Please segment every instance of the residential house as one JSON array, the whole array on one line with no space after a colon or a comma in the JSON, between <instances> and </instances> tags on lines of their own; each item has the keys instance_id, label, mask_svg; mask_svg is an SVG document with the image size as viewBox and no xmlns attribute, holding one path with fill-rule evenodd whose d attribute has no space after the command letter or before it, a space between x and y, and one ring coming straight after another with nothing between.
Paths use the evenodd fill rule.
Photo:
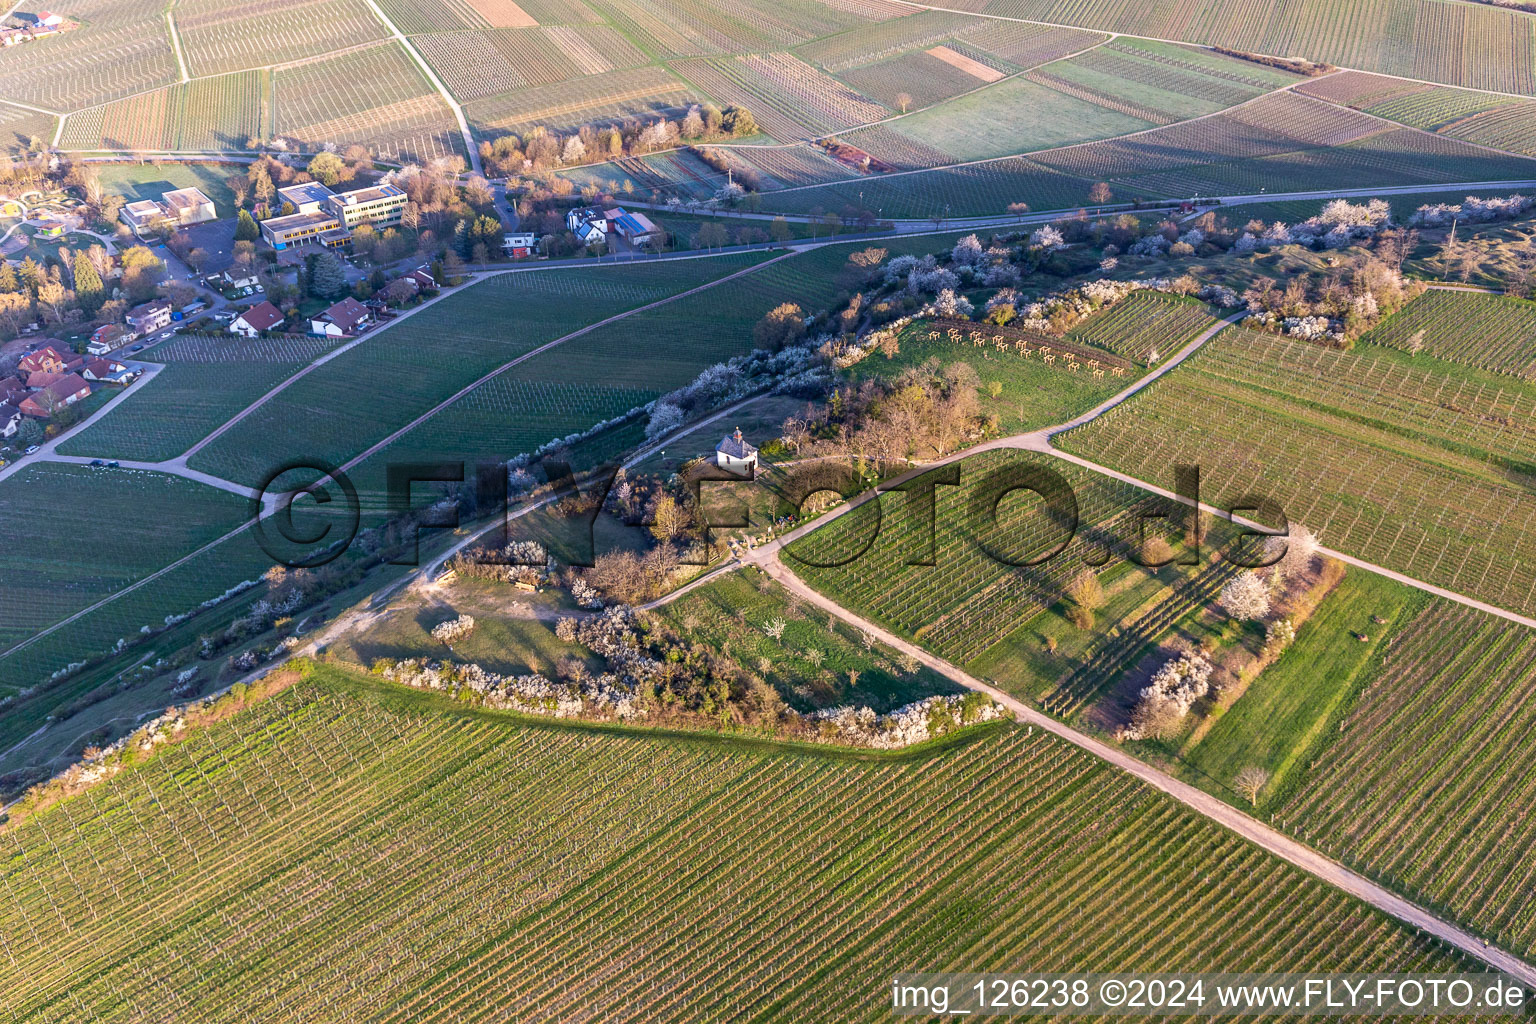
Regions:
<instances>
[{"instance_id":1,"label":"residential house","mask_svg":"<svg viewBox=\"0 0 1536 1024\"><path fill-rule=\"evenodd\" d=\"M429 265L422 265L403 277L404 279L413 281L419 290L426 289L433 289L438 287L436 280L433 276Z\"/></svg>"},{"instance_id":2,"label":"residential house","mask_svg":"<svg viewBox=\"0 0 1536 1024\"><path fill-rule=\"evenodd\" d=\"M233 267L223 271L220 277L223 287L230 289L240 289L248 287L257 287L260 279L254 270Z\"/></svg>"},{"instance_id":3,"label":"residential house","mask_svg":"<svg viewBox=\"0 0 1536 1024\"><path fill-rule=\"evenodd\" d=\"M346 297L328 308L316 317L311 319L311 330L313 334L331 337L353 336L359 333L371 323L369 311L362 303L351 297Z\"/></svg>"},{"instance_id":4,"label":"residential house","mask_svg":"<svg viewBox=\"0 0 1536 1024\"><path fill-rule=\"evenodd\" d=\"M249 338L257 337L263 332L274 328L283 322L284 316L270 301L263 301L240 314L229 325L229 332Z\"/></svg>"},{"instance_id":5,"label":"residential house","mask_svg":"<svg viewBox=\"0 0 1536 1024\"><path fill-rule=\"evenodd\" d=\"M6 402L19 401L26 392L25 386L20 379L14 376L0 378L0 402Z\"/></svg>"},{"instance_id":6,"label":"residential house","mask_svg":"<svg viewBox=\"0 0 1536 1024\"><path fill-rule=\"evenodd\" d=\"M40 370L29 373L25 383L29 390L38 390L44 388L69 375L66 371L58 371Z\"/></svg>"},{"instance_id":7,"label":"residential house","mask_svg":"<svg viewBox=\"0 0 1536 1024\"><path fill-rule=\"evenodd\" d=\"M739 476L750 477L755 473L758 457L758 449L745 441L739 426L731 435L727 435L716 447L716 465Z\"/></svg>"},{"instance_id":8,"label":"residential house","mask_svg":"<svg viewBox=\"0 0 1536 1024\"><path fill-rule=\"evenodd\" d=\"M568 211L566 217L567 229L576 232L580 225L593 221L603 219L602 212L594 208L585 208L577 207Z\"/></svg>"},{"instance_id":9,"label":"residential house","mask_svg":"<svg viewBox=\"0 0 1536 1024\"><path fill-rule=\"evenodd\" d=\"M172 321L172 305L166 300L153 300L130 309L125 317L126 323L135 336L141 337L170 325Z\"/></svg>"},{"instance_id":10,"label":"residential house","mask_svg":"<svg viewBox=\"0 0 1536 1024\"><path fill-rule=\"evenodd\" d=\"M73 404L89 396L91 392L90 386L83 378L76 374L69 374L40 390L31 393L21 402L19 407L24 414L43 419L49 418L58 410Z\"/></svg>"},{"instance_id":11,"label":"residential house","mask_svg":"<svg viewBox=\"0 0 1536 1024\"><path fill-rule=\"evenodd\" d=\"M23 415L17 404L7 401L0 403L0 438L8 439L14 436L19 429Z\"/></svg>"},{"instance_id":12,"label":"residential house","mask_svg":"<svg viewBox=\"0 0 1536 1024\"><path fill-rule=\"evenodd\" d=\"M514 258L524 258L533 255L536 244L536 237L534 233L506 233L501 247L505 253Z\"/></svg>"},{"instance_id":13,"label":"residential house","mask_svg":"<svg viewBox=\"0 0 1536 1024\"><path fill-rule=\"evenodd\" d=\"M43 345L21 357L18 363L18 372L29 374L40 372L66 373L67 360L63 352L67 351L61 341L54 339L46 339Z\"/></svg>"},{"instance_id":14,"label":"residential house","mask_svg":"<svg viewBox=\"0 0 1536 1024\"><path fill-rule=\"evenodd\" d=\"M45 11L41 11L36 16L35 24L39 27L48 29L59 30L63 27L65 20L63 16L53 12Z\"/></svg>"},{"instance_id":15,"label":"residential house","mask_svg":"<svg viewBox=\"0 0 1536 1024\"><path fill-rule=\"evenodd\" d=\"M106 359L89 360L81 373L86 381L127 385L139 376L139 371L130 369L122 362Z\"/></svg>"},{"instance_id":16,"label":"residential house","mask_svg":"<svg viewBox=\"0 0 1536 1024\"><path fill-rule=\"evenodd\" d=\"M94 331L87 346L87 352L92 355L101 356L121 346L128 340L127 333L121 325L104 325Z\"/></svg>"}]
</instances>

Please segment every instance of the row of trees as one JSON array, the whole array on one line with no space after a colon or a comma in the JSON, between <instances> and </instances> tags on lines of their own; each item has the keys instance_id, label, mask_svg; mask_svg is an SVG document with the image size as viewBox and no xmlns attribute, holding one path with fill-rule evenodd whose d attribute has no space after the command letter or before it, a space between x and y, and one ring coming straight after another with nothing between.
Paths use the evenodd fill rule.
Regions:
<instances>
[{"instance_id":1,"label":"row of trees","mask_svg":"<svg viewBox=\"0 0 1536 1024\"><path fill-rule=\"evenodd\" d=\"M720 108L712 104L693 104L681 118L630 119L612 126L586 125L564 136L538 125L521 134L513 133L480 143L479 151L483 166L495 176L509 178L565 166L575 166L674 148L680 144L754 135L759 130L749 109L736 105Z\"/></svg>"}]
</instances>

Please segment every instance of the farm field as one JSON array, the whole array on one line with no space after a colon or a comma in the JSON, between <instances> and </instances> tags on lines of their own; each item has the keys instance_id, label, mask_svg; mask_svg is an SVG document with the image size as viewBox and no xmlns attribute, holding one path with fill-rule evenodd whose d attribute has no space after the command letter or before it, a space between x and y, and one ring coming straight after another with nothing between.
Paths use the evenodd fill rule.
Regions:
<instances>
[{"instance_id":1,"label":"farm field","mask_svg":"<svg viewBox=\"0 0 1536 1024\"><path fill-rule=\"evenodd\" d=\"M532 86L546 85L586 75L593 75L649 63L649 58L608 26L573 27L563 26L551 28L525 28L478 32L434 33L412 41L459 100L469 100Z\"/></svg>"},{"instance_id":2,"label":"farm field","mask_svg":"<svg viewBox=\"0 0 1536 1024\"><path fill-rule=\"evenodd\" d=\"M907 97L908 109L921 109L981 87L1002 76L1002 72L983 67L987 77L980 77L974 72L961 69L937 55L931 50L910 52L846 70L839 76L855 89L894 110L901 111L903 96Z\"/></svg>"},{"instance_id":3,"label":"farm field","mask_svg":"<svg viewBox=\"0 0 1536 1024\"><path fill-rule=\"evenodd\" d=\"M1436 3L1432 0L1311 0L1280 6L1255 0L1219 5L1130 6L1108 0L988 0L981 6L984 13L1224 47L1246 52L1303 55L1310 59L1376 73L1401 75L1451 85L1531 95L1536 89L1530 57L1533 28L1527 16L1490 6Z\"/></svg>"},{"instance_id":4,"label":"farm field","mask_svg":"<svg viewBox=\"0 0 1536 1024\"><path fill-rule=\"evenodd\" d=\"M326 669L16 829L5 912L12 948L6 1002L20 1014L84 1005L103 1020L128 1019L148 1000L169 1001L204 1020L233 1019L245 999L241 973L178 956L167 936L194 916L200 941L220 943L235 962L331 964L326 971L271 971L272 998L299 1008L319 1002L359 1019L396 1005L414 1020L449 1020L456 1006L501 1004L556 1019L578 1006L607 1020L634 1010L675 1021L739 1019L760 1008L761 949L784 948L775 1013L873 1019L887 1011L885 963L918 955L989 969L1027 960L1046 969L1453 970L1463 965L1382 918L1057 740L998 726L924 756L866 757L535 724L464 709ZM237 921L284 918L299 880L337 894L297 928L240 928ZM655 970L694 961L703 946L714 951L703 969L653 987ZM580 954L598 972L556 985L561 966ZM484 868L491 850L522 850L509 875ZM390 872L352 870L389 850ZM872 863L859 851L876 834L884 855ZM1125 885L1143 894L1135 914L1123 909ZM196 853L174 873L163 851ZM597 885L625 864L621 889ZM617 985L627 993L621 1006L603 997ZM95 967L83 985L78 972L87 956ZM643 966L625 951L646 948Z\"/></svg>"},{"instance_id":5,"label":"farm field","mask_svg":"<svg viewBox=\"0 0 1536 1024\"><path fill-rule=\"evenodd\" d=\"M160 568L241 524L249 503L235 495L180 478L144 471L40 463L0 482L0 520L6 566L0 586L0 598L9 610L0 626L0 651L8 651L13 644ZM10 672L0 661L0 687L25 686L40 680ZM146 623L160 624L159 616L133 623L131 633ZM38 521L51 524L46 532L32 528ZM101 543L82 542L82 538L101 538Z\"/></svg>"},{"instance_id":6,"label":"farm field","mask_svg":"<svg viewBox=\"0 0 1536 1024\"><path fill-rule=\"evenodd\" d=\"M954 161L967 161L1023 153L1144 130L1153 127L1153 123L1123 112L1108 109L1024 79L1013 78L933 108L904 117L889 126L903 136L929 148L949 154ZM849 139L857 144L856 135Z\"/></svg>"},{"instance_id":7,"label":"farm field","mask_svg":"<svg viewBox=\"0 0 1536 1024\"><path fill-rule=\"evenodd\" d=\"M539 345L601 319L685 290L710 275L721 276L762 260L761 253L707 260L570 270L513 272L479 282L388 328L301 380L192 458L193 467L253 485L278 462L301 455L338 464L401 427L485 373Z\"/></svg>"},{"instance_id":8,"label":"farm field","mask_svg":"<svg viewBox=\"0 0 1536 1024\"><path fill-rule=\"evenodd\" d=\"M937 487L933 564L908 565L908 558L923 559L929 535L903 496L889 495L842 517L792 543L784 550L785 563L811 586L849 608L953 661L965 663L1059 600L1068 581L1108 547L1113 560L1124 552L1117 522L1146 497L1139 489L1065 467L1064 478L1076 492L1079 525L1068 547L1039 565L1022 564L1059 547L1064 533L1033 500L1009 498L998 508L996 525L973 516L970 502L993 472L1041 464L1040 457L1017 451L992 451L962 460L959 486ZM979 537L1008 559L995 558L979 546ZM879 532L864 550L879 516Z\"/></svg>"},{"instance_id":9,"label":"farm field","mask_svg":"<svg viewBox=\"0 0 1536 1024\"><path fill-rule=\"evenodd\" d=\"M522 88L465 103L465 115L478 138L492 138L510 131L521 132L539 125L555 130L591 123L621 122L626 117L676 111L693 101L697 93L662 67L648 66L584 77L573 82Z\"/></svg>"},{"instance_id":10,"label":"farm field","mask_svg":"<svg viewBox=\"0 0 1536 1024\"><path fill-rule=\"evenodd\" d=\"M177 82L178 70L163 14L165 5L159 0L82 0L69 6L68 15L81 26L68 32L0 50L0 97L53 111L63 112L120 98Z\"/></svg>"},{"instance_id":11,"label":"farm field","mask_svg":"<svg viewBox=\"0 0 1536 1024\"><path fill-rule=\"evenodd\" d=\"M1434 357L1503 374L1511 374L1528 380L1536 380L1536 303L1511 297L1431 289L1373 330L1366 340L1377 344L1405 350L1422 331L1422 351Z\"/></svg>"},{"instance_id":12,"label":"farm field","mask_svg":"<svg viewBox=\"0 0 1536 1024\"><path fill-rule=\"evenodd\" d=\"M1153 352L1165 359L1216 321L1202 302L1150 290L1131 293L1127 298L1068 333L1068 339L1081 344L1096 346L1146 365L1151 365Z\"/></svg>"},{"instance_id":13,"label":"farm field","mask_svg":"<svg viewBox=\"0 0 1536 1024\"><path fill-rule=\"evenodd\" d=\"M144 388L91 427L72 435L59 449L62 454L159 462L179 455L268 390L340 343L336 340L309 337L242 340L232 336L183 335L155 348L146 358L168 364Z\"/></svg>"},{"instance_id":14,"label":"farm field","mask_svg":"<svg viewBox=\"0 0 1536 1024\"><path fill-rule=\"evenodd\" d=\"M1217 505L1247 494L1267 494L1280 503L1289 521L1302 523L1335 549L1513 610L1536 610L1536 579L1525 497L1530 445L1521 408L1536 402L1536 389L1515 378L1487 374L1426 356L1408 357L1389 349L1367 345L1348 353L1230 328L1215 337L1201 352L1137 397L1086 426L1056 439L1059 447L1152 483L1167 486L1170 465L1188 463L1202 466L1203 500Z\"/></svg>"},{"instance_id":15,"label":"farm field","mask_svg":"<svg viewBox=\"0 0 1536 1024\"><path fill-rule=\"evenodd\" d=\"M1266 804L1287 828L1461 920L1510 949L1529 956L1536 938L1528 908L1532 838L1524 794L1529 781L1531 692L1536 673L1532 631L1452 603L1415 595L1389 628L1391 643L1359 673L1311 744L1292 748L1293 776L1266 796Z\"/></svg>"},{"instance_id":16,"label":"farm field","mask_svg":"<svg viewBox=\"0 0 1536 1024\"><path fill-rule=\"evenodd\" d=\"M194 12L178 10L175 15L178 33L191 76L198 77L271 66L325 56L363 44L385 39L389 33L362 0L322 0L320 4L288 1L259 5L202 6Z\"/></svg>"},{"instance_id":17,"label":"farm field","mask_svg":"<svg viewBox=\"0 0 1536 1024\"><path fill-rule=\"evenodd\" d=\"M0 153L23 150L27 149L35 138L46 143L52 140L57 124L57 117L22 108L0 104Z\"/></svg>"},{"instance_id":18,"label":"farm field","mask_svg":"<svg viewBox=\"0 0 1536 1024\"><path fill-rule=\"evenodd\" d=\"M996 215L1019 200L1038 210L1069 209L1086 205L1092 180L1061 173L1025 158L1010 158L1003 160L906 174L877 176L852 181L773 192L763 195L762 204L764 211L805 214L868 209L884 218L916 218Z\"/></svg>"},{"instance_id":19,"label":"farm field","mask_svg":"<svg viewBox=\"0 0 1536 1024\"><path fill-rule=\"evenodd\" d=\"M68 116L60 142L61 149L79 151L103 150L114 151L128 150L210 152L247 149L250 138L263 138L270 88L268 71L254 70L199 80L74 113Z\"/></svg>"},{"instance_id":20,"label":"farm field","mask_svg":"<svg viewBox=\"0 0 1536 1024\"><path fill-rule=\"evenodd\" d=\"M742 104L752 109L759 127L781 143L822 136L884 118L891 111L788 53L774 53L718 60L694 60L677 62L676 72L721 102Z\"/></svg>"},{"instance_id":21,"label":"farm field","mask_svg":"<svg viewBox=\"0 0 1536 1024\"><path fill-rule=\"evenodd\" d=\"M273 74L273 135L294 140L301 149L314 149L331 142L342 148L351 143L365 144L386 159L422 161L462 151L462 143L452 113L418 68L396 44L391 44L352 50L340 56L277 69Z\"/></svg>"},{"instance_id":22,"label":"farm field","mask_svg":"<svg viewBox=\"0 0 1536 1024\"><path fill-rule=\"evenodd\" d=\"M477 388L359 465L353 475L363 493L383 490L382 466L392 460L509 458L631 410L691 381L707 367L753 350L752 328L765 313L784 302L796 302L808 313L824 308L853 285L846 277L848 254L871 243L824 248L782 260L745 275L600 327L525 362ZM897 255L904 251L926 252L943 240L891 240L875 243Z\"/></svg>"}]
</instances>

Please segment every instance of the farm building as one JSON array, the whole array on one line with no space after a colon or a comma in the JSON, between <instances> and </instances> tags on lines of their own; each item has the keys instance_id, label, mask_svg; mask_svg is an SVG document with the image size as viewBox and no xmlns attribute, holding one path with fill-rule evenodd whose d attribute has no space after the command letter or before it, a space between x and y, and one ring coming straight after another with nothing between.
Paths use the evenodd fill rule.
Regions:
<instances>
[{"instance_id":1,"label":"farm building","mask_svg":"<svg viewBox=\"0 0 1536 1024\"><path fill-rule=\"evenodd\" d=\"M653 246L662 236L663 232L642 213L628 213L621 209L609 211L610 215L616 213L618 217L611 217L610 222L615 233L636 248Z\"/></svg>"},{"instance_id":2,"label":"farm building","mask_svg":"<svg viewBox=\"0 0 1536 1024\"><path fill-rule=\"evenodd\" d=\"M136 336L141 336L168 326L172 321L172 307L168 301L156 300L131 308L125 316L126 323Z\"/></svg>"},{"instance_id":3,"label":"farm building","mask_svg":"<svg viewBox=\"0 0 1536 1024\"><path fill-rule=\"evenodd\" d=\"M371 323L369 312L365 306L352 297L347 297L329 307L311 321L311 330L313 334L331 337L340 337L358 334Z\"/></svg>"},{"instance_id":4,"label":"farm building","mask_svg":"<svg viewBox=\"0 0 1536 1024\"><path fill-rule=\"evenodd\" d=\"M71 373L28 395L20 404L20 409L24 414L38 418L46 419L59 409L73 404L89 396L91 392L90 386L80 375Z\"/></svg>"},{"instance_id":5,"label":"farm building","mask_svg":"<svg viewBox=\"0 0 1536 1024\"><path fill-rule=\"evenodd\" d=\"M728 435L716 446L716 465L732 473L748 477L754 475L757 465L758 449L745 441L739 426L732 434Z\"/></svg>"},{"instance_id":6,"label":"farm building","mask_svg":"<svg viewBox=\"0 0 1536 1024\"><path fill-rule=\"evenodd\" d=\"M263 301L237 316L229 325L229 332L249 338L258 337L262 332L270 330L282 323L285 317L271 302Z\"/></svg>"},{"instance_id":7,"label":"farm building","mask_svg":"<svg viewBox=\"0 0 1536 1024\"><path fill-rule=\"evenodd\" d=\"M399 224L408 198L404 191L393 185L377 185L334 194L322 184L311 182L278 190L283 203L294 207L294 213L261 222L262 237L276 250L317 242L336 249L347 243L353 229L365 223L383 227Z\"/></svg>"}]
</instances>

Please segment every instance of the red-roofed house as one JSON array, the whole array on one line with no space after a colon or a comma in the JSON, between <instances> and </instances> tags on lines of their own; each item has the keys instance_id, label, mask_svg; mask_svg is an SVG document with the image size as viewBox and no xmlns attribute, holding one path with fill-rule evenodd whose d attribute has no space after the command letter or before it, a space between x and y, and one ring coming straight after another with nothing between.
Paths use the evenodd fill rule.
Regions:
<instances>
[{"instance_id":1,"label":"red-roofed house","mask_svg":"<svg viewBox=\"0 0 1536 1024\"><path fill-rule=\"evenodd\" d=\"M62 342L56 342L49 338L49 343L23 356L18 363L18 371L29 374L39 372L64 373L68 362Z\"/></svg>"},{"instance_id":2,"label":"red-roofed house","mask_svg":"<svg viewBox=\"0 0 1536 1024\"><path fill-rule=\"evenodd\" d=\"M358 334L371 323L369 312L365 306L352 297L347 297L336 303L311 320L311 332L317 335L338 337Z\"/></svg>"},{"instance_id":3,"label":"red-roofed house","mask_svg":"<svg viewBox=\"0 0 1536 1024\"><path fill-rule=\"evenodd\" d=\"M263 301L237 316L229 325L230 332L249 338L253 338L281 324L284 319L283 315L270 301Z\"/></svg>"},{"instance_id":4,"label":"red-roofed house","mask_svg":"<svg viewBox=\"0 0 1536 1024\"><path fill-rule=\"evenodd\" d=\"M90 385L78 375L70 374L41 390L28 395L20 404L21 411L26 415L46 419L59 409L73 404L89 396L91 392Z\"/></svg>"},{"instance_id":5,"label":"red-roofed house","mask_svg":"<svg viewBox=\"0 0 1536 1024\"><path fill-rule=\"evenodd\" d=\"M25 386L18 377L13 376L0 379L0 402L5 402L13 400L19 401L26 392Z\"/></svg>"},{"instance_id":6,"label":"red-roofed house","mask_svg":"<svg viewBox=\"0 0 1536 1024\"><path fill-rule=\"evenodd\" d=\"M118 325L106 325L94 330L86 351L93 355L103 355L119 347L128 339L124 328Z\"/></svg>"},{"instance_id":7,"label":"red-roofed house","mask_svg":"<svg viewBox=\"0 0 1536 1024\"><path fill-rule=\"evenodd\" d=\"M44 388L69 375L61 370L57 371L39 370L29 374L26 382L28 389L35 390Z\"/></svg>"}]
</instances>

